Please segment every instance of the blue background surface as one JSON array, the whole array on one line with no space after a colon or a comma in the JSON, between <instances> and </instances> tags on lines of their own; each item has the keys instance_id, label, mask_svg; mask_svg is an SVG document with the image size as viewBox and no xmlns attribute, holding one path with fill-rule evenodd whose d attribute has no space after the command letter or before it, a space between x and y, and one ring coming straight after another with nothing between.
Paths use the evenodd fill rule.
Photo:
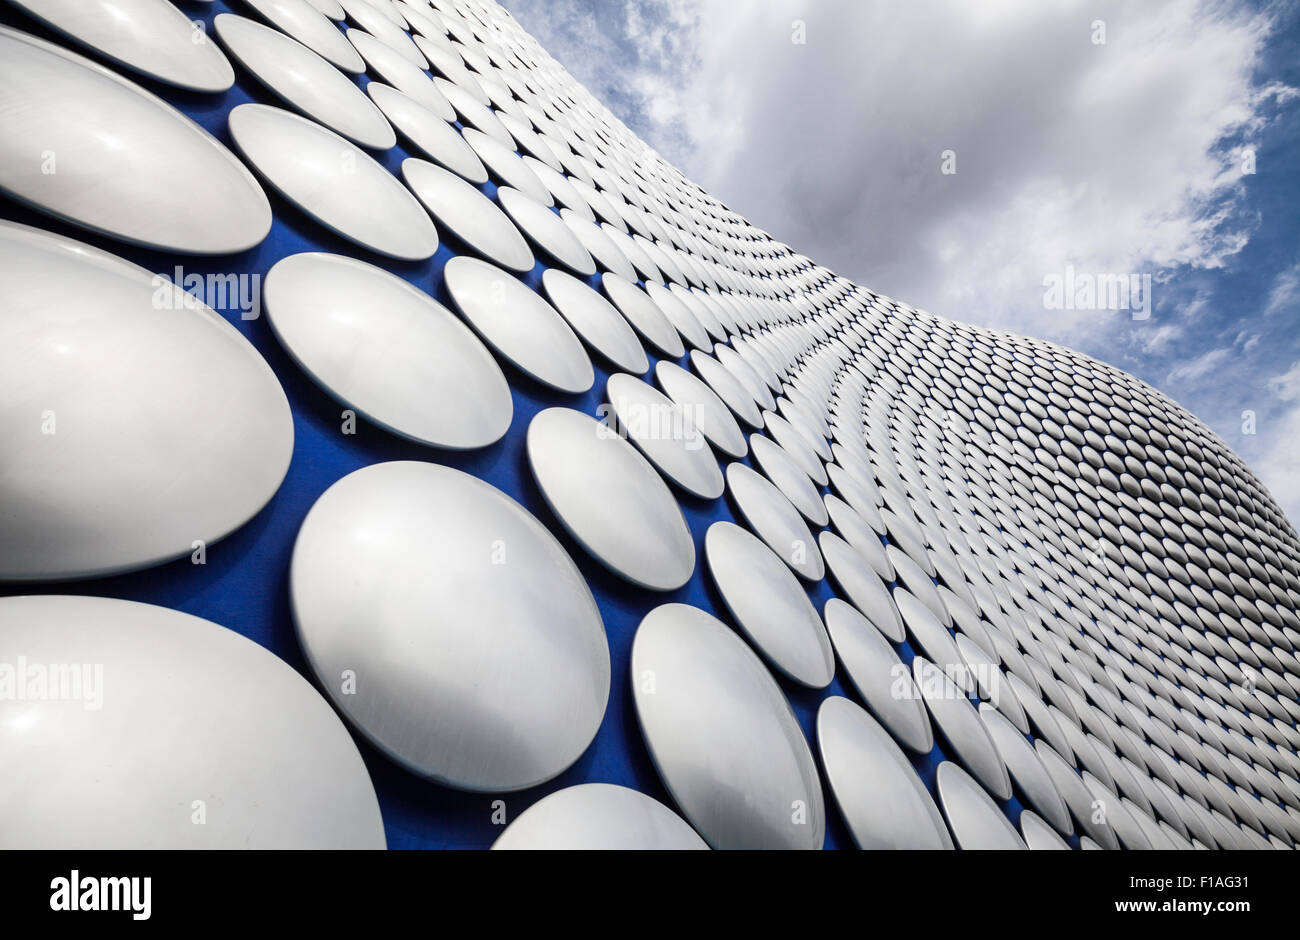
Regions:
<instances>
[{"instance_id":1,"label":"blue background surface","mask_svg":"<svg viewBox=\"0 0 1300 940\"><path fill-rule=\"evenodd\" d=\"M207 546L206 565L193 565L189 558L136 573L98 580L6 586L5 594L44 593L90 594L153 603L202 617L234 630L268 648L315 682L296 638L288 600L288 570L294 539L307 512L329 485L358 468L387 460L426 460L458 468L491 483L521 503L555 534L588 580L603 617L610 646L612 681L607 711L592 745L571 768L547 784L517 793L497 795L463 793L421 779L396 766L355 733L378 794L390 848L486 848L502 831L492 820L494 800L506 800L507 822L550 791L588 781L628 785L673 806L650 760L638 726L628 676L632 638L644 614L662 603L685 602L732 622L707 573L702 544L707 527L717 520L741 521L727 496L708 502L676 492L696 543L697 568L689 584L672 593L641 590L609 573L570 538L543 501L526 466L523 436L534 413L559 404L594 416L603 399L609 364L593 356L597 380L589 392L575 397L549 390L502 361L514 398L514 417L507 436L490 447L465 453L436 450L405 441L357 417L355 435L342 434L342 407L291 362L264 319L244 320L234 303L219 311L259 350L279 378L293 412L295 440L291 464L280 490L249 523L226 538ZM442 284L445 261L467 250L440 226L440 250L428 261L412 265L380 257L338 237L264 186L276 217L269 235L259 246L241 254L203 258L140 249L61 223L0 197L0 216L87 242L171 278L178 264L187 273L266 273L279 259L303 251L333 252L384 266L454 310ZM130 73L41 27L37 22L6 8L0 11L0 21L95 58L176 106L237 154L226 128L226 114L247 101L285 105L236 64L236 86L221 95L187 93ZM778 677L815 755L815 710L826 696L839 693L857 701L840 669L827 690L811 691ZM253 16L242 4L182 2L177 6L210 29L213 16L226 11ZM825 780L828 849L853 846ZM911 757L918 773L933 794L937 765L951 754L941 740L929 754ZM419 154L399 137L397 147L370 155L400 178L401 161ZM808 588L818 612L833 592L829 578ZM540 263L523 280L537 290L544 266ZM1001 805L1014 823L1021 805L1015 797ZM914 654L907 643L895 647L909 665ZM490 182L479 188L492 197L496 187Z\"/></svg>"}]
</instances>

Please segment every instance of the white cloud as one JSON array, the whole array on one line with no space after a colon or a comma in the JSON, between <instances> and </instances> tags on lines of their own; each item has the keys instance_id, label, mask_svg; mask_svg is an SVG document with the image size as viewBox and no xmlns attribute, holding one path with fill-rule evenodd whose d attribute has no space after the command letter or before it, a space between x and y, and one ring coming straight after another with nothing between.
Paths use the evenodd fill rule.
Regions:
<instances>
[{"instance_id":1,"label":"white cloud","mask_svg":"<svg viewBox=\"0 0 1300 940\"><path fill-rule=\"evenodd\" d=\"M1230 347L1212 349L1178 365L1169 372L1165 380L1165 385L1171 387L1194 382L1212 374L1232 357L1233 351Z\"/></svg>"},{"instance_id":2,"label":"white cloud","mask_svg":"<svg viewBox=\"0 0 1300 940\"><path fill-rule=\"evenodd\" d=\"M1274 497L1293 526L1300 518L1300 491L1295 483L1300 477L1300 407L1293 407L1262 423L1257 432L1266 445L1259 456L1251 464L1251 469Z\"/></svg>"},{"instance_id":3,"label":"white cloud","mask_svg":"<svg viewBox=\"0 0 1300 940\"><path fill-rule=\"evenodd\" d=\"M1278 502L1293 525L1300 523L1300 403L1300 387L1300 361L1295 361L1285 372L1269 377L1263 385L1281 406L1268 408L1257 429L1258 439L1249 463L1252 469Z\"/></svg>"},{"instance_id":4,"label":"white cloud","mask_svg":"<svg viewBox=\"0 0 1300 940\"><path fill-rule=\"evenodd\" d=\"M1182 335L1182 329L1179 325L1166 323L1158 326L1152 330L1142 331L1137 338L1138 344L1144 353L1152 353L1163 351L1176 339Z\"/></svg>"},{"instance_id":5,"label":"white cloud","mask_svg":"<svg viewBox=\"0 0 1300 940\"><path fill-rule=\"evenodd\" d=\"M622 41L637 52L595 63L582 30L569 49L552 50L582 78L639 100L648 141L708 190L797 250L871 287L958 319L1074 343L1115 327L1115 317L1106 313L1043 311L1041 279L1069 264L1095 272L1150 273L1176 264L1215 268L1245 245L1254 220L1236 211L1243 184L1237 163L1221 147L1224 135L1254 132L1263 95L1251 75L1270 22L1242 8L1215 9L1181 2L1092 0L1050 4L947 0L901 4L790 0L738 4L727 0L635 0L623 20ZM567 0L518 11L522 22L565 36L550 24L577 6ZM956 150L958 174L940 174L940 154ZM792 44L792 23L805 22L807 45ZM1106 21L1106 45L1091 42L1096 19Z\"/></svg>"},{"instance_id":6,"label":"white cloud","mask_svg":"<svg viewBox=\"0 0 1300 940\"><path fill-rule=\"evenodd\" d=\"M1276 279L1270 292L1269 299L1264 311L1265 316L1295 308L1300 298L1300 261L1280 273Z\"/></svg>"},{"instance_id":7,"label":"white cloud","mask_svg":"<svg viewBox=\"0 0 1300 940\"><path fill-rule=\"evenodd\" d=\"M1268 387L1271 393L1281 400L1287 402L1294 401L1300 398L1300 362L1295 362L1286 373L1271 378L1268 382Z\"/></svg>"},{"instance_id":8,"label":"white cloud","mask_svg":"<svg viewBox=\"0 0 1300 940\"><path fill-rule=\"evenodd\" d=\"M1056 3L946 0L901 3L852 0L632 0L627 15L597 2L599 39L565 25L568 10L586 10L588 0L505 0L522 23L668 160L743 216L812 258L869 287L954 319L1046 338L1098 355L1159 385L1229 435L1248 396L1262 392L1261 358L1270 346L1249 323L1223 328L1212 282L1186 276L1220 270L1248 243L1260 220L1245 204L1242 151L1258 146L1267 102L1295 97L1295 90L1256 82L1273 8L1163 0L1062 0ZM1149 321L1134 321L1120 311L1044 310L1043 278L1071 266L1086 273L1152 274L1156 309ZM1299 264L1276 282L1267 309L1286 310L1300 300ZM1260 454L1261 465L1286 466L1298 434L1270 439L1278 454ZM1274 492L1300 491L1300 473L1273 477ZM951 148L957 155L957 175L940 173L941 154ZM794 20L806 23L806 45L791 43ZM1094 45L1092 23L1106 22L1106 45Z\"/></svg>"}]
</instances>

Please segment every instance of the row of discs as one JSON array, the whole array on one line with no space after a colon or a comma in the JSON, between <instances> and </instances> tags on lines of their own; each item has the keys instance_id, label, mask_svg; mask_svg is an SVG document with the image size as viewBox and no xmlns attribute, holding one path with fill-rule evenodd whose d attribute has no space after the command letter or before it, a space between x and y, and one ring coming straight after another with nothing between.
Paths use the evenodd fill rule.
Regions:
<instances>
[{"instance_id":1,"label":"row of discs","mask_svg":"<svg viewBox=\"0 0 1300 940\"><path fill-rule=\"evenodd\" d=\"M259 270L268 325L289 358L333 399L433 458L372 463L328 485L300 524L287 584L298 638L321 690L364 740L412 773L463 790L512 793L555 779L593 745L616 683L630 682L642 739L672 807L630 788L587 782L541 798L500 836L498 847L822 847L831 797L854 843L869 848L1291 847L1300 836L1300 542L1272 499L1235 454L1178 404L1125 373L1055 345L942 320L851 283L770 238L684 178L612 116L500 8L483 0L247 0L194 26L163 0L109 0L86 8L52 0L16 3L58 41L0 26L0 110L15 116L0 140L0 188L29 210L134 248L219 257ZM0 578L17 581L95 577L160 564L236 530L273 498L291 463L295 416L262 354L210 306L119 255L59 233L5 221L2 295L13 315L0 330L0 452L12 483L1 499L14 536L0 543ZM29 598L0 601L0 648L16 659L37 603L51 663L111 658L102 645L175 612L105 600L103 636L74 629L83 599ZM305 767L347 766L339 787L260 844L296 844L335 800L358 822L343 843L374 844L374 795L356 761L307 711L296 726L266 730L322 742ZM95 844L185 844L157 801L180 799L166 777L133 792L140 830L93 826L105 795L51 788L11 844L41 845L41 806L76 803ZM47 777L94 779L97 755L78 752L98 719L61 708L62 747L10 786L26 808ZM640 614L626 672L611 669L610 623L573 553L590 555ZM514 446L538 496L531 508L439 456ZM178 691L131 680L116 734L149 735L154 754L167 755L177 732L131 716ZM219 141L124 71L217 100ZM271 834L256 774L228 781L244 823ZM262 257L284 215L327 250ZM812 748L786 692L819 693ZM0 748L18 766L36 755L17 721ZM696 578L712 584L717 611L679 602ZM212 756L240 763L257 750L223 740ZM158 640L160 667L181 654Z\"/></svg>"}]
</instances>

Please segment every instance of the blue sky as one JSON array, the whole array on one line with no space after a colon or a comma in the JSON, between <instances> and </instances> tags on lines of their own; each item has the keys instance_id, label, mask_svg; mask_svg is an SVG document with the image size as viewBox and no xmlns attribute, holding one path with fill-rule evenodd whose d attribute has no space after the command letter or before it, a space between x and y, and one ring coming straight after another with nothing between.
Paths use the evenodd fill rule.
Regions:
<instances>
[{"instance_id":1,"label":"blue sky","mask_svg":"<svg viewBox=\"0 0 1300 940\"><path fill-rule=\"evenodd\" d=\"M1197 414L1254 468L1294 523L1300 517L1300 2L1191 4L1182 0L1064 0L1060 2L836 0L505 0L505 5L546 48L633 130L695 181L780 240L859 283L946 317L1057 341L1135 373ZM1123 310L1054 310L1044 305L1045 280L1071 266L1077 273L1151 276L1152 310L1145 320Z\"/></svg>"}]
</instances>

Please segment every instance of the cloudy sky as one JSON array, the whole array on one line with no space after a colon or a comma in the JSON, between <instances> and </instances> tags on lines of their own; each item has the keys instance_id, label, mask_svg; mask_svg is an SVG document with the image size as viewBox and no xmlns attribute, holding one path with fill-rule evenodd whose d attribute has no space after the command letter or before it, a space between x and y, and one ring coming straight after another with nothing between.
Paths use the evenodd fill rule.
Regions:
<instances>
[{"instance_id":1,"label":"cloudy sky","mask_svg":"<svg viewBox=\"0 0 1300 940\"><path fill-rule=\"evenodd\" d=\"M624 122L696 182L780 240L859 283L949 318L1051 339L1119 366L1170 394L1203 419L1254 468L1293 521L1300 524L1300 80L1300 2L1195 4L1186 0L1007 2L1000 0L625 0L504 0L517 19ZM1136 319L1132 311L1047 309L1047 286L1070 267L1078 274L1151 276L1151 315Z\"/></svg>"}]
</instances>

